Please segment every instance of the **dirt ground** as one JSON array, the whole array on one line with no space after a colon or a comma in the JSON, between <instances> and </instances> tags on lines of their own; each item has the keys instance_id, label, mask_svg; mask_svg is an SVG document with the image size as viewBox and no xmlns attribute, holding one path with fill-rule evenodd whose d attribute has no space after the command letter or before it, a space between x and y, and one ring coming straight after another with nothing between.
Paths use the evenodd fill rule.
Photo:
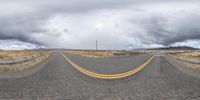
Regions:
<instances>
[{"instance_id":1,"label":"dirt ground","mask_svg":"<svg viewBox=\"0 0 200 100\"><path fill-rule=\"evenodd\" d=\"M4 60L5 61L7 60L12 61L20 59L21 60L25 60L30 59L32 60L20 62L12 64L0 64L0 72L11 72L20 71L30 67L38 63L43 61L44 60L50 55L51 51L42 51L32 50L28 51L30 50L27 50L23 51L1 51L0 54L0 60ZM34 59L31 59L32 58Z\"/></svg>"},{"instance_id":2,"label":"dirt ground","mask_svg":"<svg viewBox=\"0 0 200 100\"><path fill-rule=\"evenodd\" d=\"M22 51L0 51L0 59L7 60L23 59L28 59L34 57L36 57L42 55L48 51L44 51L40 50L42 51L38 50L24 50Z\"/></svg>"},{"instance_id":3,"label":"dirt ground","mask_svg":"<svg viewBox=\"0 0 200 100\"><path fill-rule=\"evenodd\" d=\"M170 53L171 55L177 57L188 60L200 61L200 51L186 51L182 52L178 52Z\"/></svg>"},{"instance_id":4,"label":"dirt ground","mask_svg":"<svg viewBox=\"0 0 200 100\"><path fill-rule=\"evenodd\" d=\"M186 66L186 67L191 69L195 71L200 71L200 64L196 64L188 62L186 61L193 61L200 62L200 51L183 51L181 52L176 52L170 53L171 56L185 60L185 61L176 60L176 62L177 62Z\"/></svg>"}]
</instances>

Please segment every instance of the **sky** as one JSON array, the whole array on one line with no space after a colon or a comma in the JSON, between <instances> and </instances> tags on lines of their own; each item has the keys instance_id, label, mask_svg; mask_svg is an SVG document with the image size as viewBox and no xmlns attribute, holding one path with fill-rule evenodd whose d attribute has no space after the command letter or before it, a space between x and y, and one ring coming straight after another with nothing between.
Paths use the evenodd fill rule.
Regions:
<instances>
[{"instance_id":1,"label":"sky","mask_svg":"<svg viewBox=\"0 0 200 100\"><path fill-rule=\"evenodd\" d=\"M199 26L200 18L200 0L0 0L0 49L12 50L44 48L55 48L78 49L95 49L95 41L98 40L98 49L129 49L155 47L176 46L190 46L200 48L200 24Z\"/></svg>"}]
</instances>

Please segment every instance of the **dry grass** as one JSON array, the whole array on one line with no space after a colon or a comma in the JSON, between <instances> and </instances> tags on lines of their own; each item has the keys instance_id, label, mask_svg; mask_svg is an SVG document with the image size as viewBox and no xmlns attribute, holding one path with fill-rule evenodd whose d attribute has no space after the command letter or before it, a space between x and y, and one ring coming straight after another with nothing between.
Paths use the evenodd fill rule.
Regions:
<instances>
[{"instance_id":1,"label":"dry grass","mask_svg":"<svg viewBox=\"0 0 200 100\"><path fill-rule=\"evenodd\" d=\"M169 54L175 57L186 60L186 61L185 61L176 60L176 62L177 62L186 66L186 67L195 71L200 71L200 64L195 64L188 62L186 62L187 60L194 61L200 61L200 51L186 51L182 52L177 52L171 53Z\"/></svg>"},{"instance_id":2,"label":"dry grass","mask_svg":"<svg viewBox=\"0 0 200 100\"><path fill-rule=\"evenodd\" d=\"M38 57L36 56L42 55L46 52L48 51L38 51L30 50L26 50L24 51L0 51L0 59L8 60L23 59L28 59L34 57Z\"/></svg>"},{"instance_id":3,"label":"dry grass","mask_svg":"<svg viewBox=\"0 0 200 100\"><path fill-rule=\"evenodd\" d=\"M179 52L171 53L172 57L173 56L187 60L189 60L200 61L200 51L186 51L184 52Z\"/></svg>"},{"instance_id":4,"label":"dry grass","mask_svg":"<svg viewBox=\"0 0 200 100\"><path fill-rule=\"evenodd\" d=\"M83 56L88 57L97 57L95 58L102 57L106 57L115 56L130 55L137 55L145 52L137 51L123 51L109 50L105 51L107 50L103 51L99 51L85 50L68 50L65 52L69 53Z\"/></svg>"},{"instance_id":5,"label":"dry grass","mask_svg":"<svg viewBox=\"0 0 200 100\"><path fill-rule=\"evenodd\" d=\"M116 51L80 51L76 50L78 51L73 50L75 51L72 50L70 51L66 51L66 52L74 54L83 56L88 57L102 57L113 56L115 52L116 53L119 53Z\"/></svg>"},{"instance_id":6,"label":"dry grass","mask_svg":"<svg viewBox=\"0 0 200 100\"><path fill-rule=\"evenodd\" d=\"M0 59L6 60L17 59L27 59L31 58L36 57L38 58L35 58L29 61L17 63L15 64L6 64L0 65L0 72L11 72L20 71L28 68L38 63L43 61L44 60L50 55L51 51L3 51L0 53L1 57Z\"/></svg>"}]
</instances>

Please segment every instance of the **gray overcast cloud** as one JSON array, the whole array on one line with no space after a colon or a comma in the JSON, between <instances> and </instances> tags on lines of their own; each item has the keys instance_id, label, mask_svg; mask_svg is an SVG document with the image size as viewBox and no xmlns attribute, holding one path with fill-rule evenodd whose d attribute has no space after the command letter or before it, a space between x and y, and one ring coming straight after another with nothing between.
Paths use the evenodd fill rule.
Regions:
<instances>
[{"instance_id":1,"label":"gray overcast cloud","mask_svg":"<svg viewBox=\"0 0 200 100\"><path fill-rule=\"evenodd\" d=\"M154 48L155 47L173 45L187 45L197 47L200 39L200 1L198 0L122 0L53 0L0 0L0 46L2 50L6 44L6 49L9 49L9 44L13 50L13 44L16 49L21 48L53 47L54 48L77 48L93 49L95 44L95 40L98 40L101 49L128 49L130 45L136 48L147 47L149 40ZM20 47L21 43L24 45Z\"/></svg>"}]
</instances>

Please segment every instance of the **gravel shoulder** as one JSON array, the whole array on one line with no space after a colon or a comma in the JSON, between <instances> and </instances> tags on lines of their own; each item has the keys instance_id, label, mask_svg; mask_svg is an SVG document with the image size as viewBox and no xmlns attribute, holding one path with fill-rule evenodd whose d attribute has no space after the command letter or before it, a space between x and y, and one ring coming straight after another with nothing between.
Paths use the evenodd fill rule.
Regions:
<instances>
[{"instance_id":1,"label":"gravel shoulder","mask_svg":"<svg viewBox=\"0 0 200 100\"><path fill-rule=\"evenodd\" d=\"M185 73L192 76L200 79L200 71L199 67L200 65L198 64L194 64L183 61L178 60L170 56L165 56L166 59L171 63L178 69L184 73Z\"/></svg>"},{"instance_id":2,"label":"gravel shoulder","mask_svg":"<svg viewBox=\"0 0 200 100\"><path fill-rule=\"evenodd\" d=\"M22 70L14 71L8 71L0 72L0 79L16 78L20 78L31 75L32 74L42 69L44 66L46 64L50 61L52 57L51 56L53 55L48 55L48 56L42 59L42 61L40 61L40 59L36 62L35 62L28 66L23 64L19 64L18 67ZM16 66L12 66L11 68L9 66L9 69L13 69L12 68L12 67L16 69Z\"/></svg>"}]
</instances>

